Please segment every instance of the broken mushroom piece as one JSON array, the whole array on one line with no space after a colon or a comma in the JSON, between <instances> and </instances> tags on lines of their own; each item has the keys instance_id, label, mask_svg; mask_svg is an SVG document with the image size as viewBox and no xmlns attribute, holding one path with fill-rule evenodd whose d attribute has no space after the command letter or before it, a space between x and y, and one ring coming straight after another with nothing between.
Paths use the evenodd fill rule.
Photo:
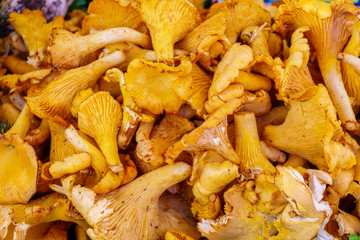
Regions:
<instances>
[{"instance_id":1,"label":"broken mushroom piece","mask_svg":"<svg viewBox=\"0 0 360 240\"><path fill-rule=\"evenodd\" d=\"M186 59L181 59L180 64L174 68L163 63L154 63L138 59L134 59L129 65L124 79L125 83L124 86L132 99L140 109L145 109L154 114L162 114L164 110L170 113L177 113L183 103L190 98L192 93L191 90L192 79L191 74L192 65L190 61Z\"/></svg>"},{"instance_id":2,"label":"broken mushroom piece","mask_svg":"<svg viewBox=\"0 0 360 240\"><path fill-rule=\"evenodd\" d=\"M241 171L245 170L242 165L238 156L234 150L229 140L227 133L227 116L226 109L221 108L211 115L203 124L196 128L191 132L185 135L177 142L168 148L164 154L165 159L167 163L173 163L182 151L198 151L211 150L215 152L226 159L236 164L240 164Z\"/></svg>"},{"instance_id":3,"label":"broken mushroom piece","mask_svg":"<svg viewBox=\"0 0 360 240\"><path fill-rule=\"evenodd\" d=\"M255 207L244 197L245 183L241 184L242 185L237 184L228 189L224 194L225 207L224 208L224 214L214 220L206 220L204 219L198 223L198 228L204 237L210 240L218 240L227 239L231 240L240 239L255 240L264 237L269 236L270 227L267 219L265 215L259 213Z\"/></svg>"},{"instance_id":4,"label":"broken mushroom piece","mask_svg":"<svg viewBox=\"0 0 360 240\"><path fill-rule=\"evenodd\" d=\"M152 128L150 133L149 138L143 139L139 141L136 147L136 154L139 159L136 162L137 164L143 172L148 172L161 166L166 164L164 159L162 155L166 150L169 147L181 138L184 134L189 132L194 129L194 124L187 119L179 115L175 114L166 114L159 124Z\"/></svg>"},{"instance_id":5,"label":"broken mushroom piece","mask_svg":"<svg viewBox=\"0 0 360 240\"><path fill-rule=\"evenodd\" d=\"M226 25L226 18L225 13L221 12L207 19L188 34L186 35L184 39L175 45L176 48L185 49L191 52L196 54L199 64L206 68L207 70L214 71L218 63L217 58L222 55L226 53L231 44L225 35Z\"/></svg>"},{"instance_id":6,"label":"broken mushroom piece","mask_svg":"<svg viewBox=\"0 0 360 240\"><path fill-rule=\"evenodd\" d=\"M302 0L296 1L285 0L285 4L280 7L278 12L275 17L275 28L278 28L278 31L284 33L288 30L302 26L310 26L310 31L305 32L305 35L315 49L320 70L329 93L338 113L340 120L347 130L354 130L356 126L356 122L355 115L351 106L350 100L343 84L339 61L337 60L337 56L345 46L351 34L351 30L358 14L360 11L350 0L335 0L328 4L319 0Z\"/></svg>"},{"instance_id":7,"label":"broken mushroom piece","mask_svg":"<svg viewBox=\"0 0 360 240\"><path fill-rule=\"evenodd\" d=\"M237 165L229 161L224 161L222 162L208 162L204 164L202 171L198 179L194 184L193 189L194 199L191 206L191 210L195 218L199 221L203 219L214 219L220 214L221 208L220 198L217 194L225 188L232 181L240 176Z\"/></svg>"},{"instance_id":8,"label":"broken mushroom piece","mask_svg":"<svg viewBox=\"0 0 360 240\"><path fill-rule=\"evenodd\" d=\"M235 129L235 150L238 155L240 160L245 168L249 169L250 172L255 175L259 174L262 172L270 174L275 174L275 168L267 158L264 152L261 147L260 142L259 136L257 130L256 122L254 113L250 112L241 112L234 113Z\"/></svg>"},{"instance_id":9,"label":"broken mushroom piece","mask_svg":"<svg viewBox=\"0 0 360 240\"><path fill-rule=\"evenodd\" d=\"M48 44L48 40L51 30L56 27L60 28L64 27L64 20L62 16L56 16L51 22L47 23L46 19L43 12L38 10L30 10L26 8L22 10L22 13L13 12L9 14L9 19L7 20L22 37L23 38L28 49L29 50L28 63L34 67L37 68L46 63L46 49Z\"/></svg>"},{"instance_id":10,"label":"broken mushroom piece","mask_svg":"<svg viewBox=\"0 0 360 240\"><path fill-rule=\"evenodd\" d=\"M6 57L5 58L3 64L5 68L14 74L22 74L34 71L37 69L33 67L33 66L27 63L26 61L15 55L10 55Z\"/></svg>"},{"instance_id":11,"label":"broken mushroom piece","mask_svg":"<svg viewBox=\"0 0 360 240\"><path fill-rule=\"evenodd\" d=\"M61 69L67 69L80 67L90 63L94 59L88 56L99 49L104 47L109 44L124 41L128 41L146 48L151 48L150 38L146 35L129 28L123 27L118 28L113 28L104 30L84 36L79 36L64 29L57 28L52 31L51 34L48 47L49 57L49 61L54 68Z\"/></svg>"},{"instance_id":12,"label":"broken mushroom piece","mask_svg":"<svg viewBox=\"0 0 360 240\"><path fill-rule=\"evenodd\" d=\"M269 33L269 29L267 21L263 25L259 26L251 26L246 28L242 31L241 36L242 41L251 47L253 51L255 59L254 60L255 62L251 69L255 72L259 73L271 79L275 79L275 75L273 71L273 67L282 63L278 59L274 60L270 54L268 43Z\"/></svg>"},{"instance_id":13,"label":"broken mushroom piece","mask_svg":"<svg viewBox=\"0 0 360 240\"><path fill-rule=\"evenodd\" d=\"M26 237L28 229L35 227L43 223L58 221L64 221L77 223L85 229L89 228L89 226L81 215L74 208L71 202L67 198L60 194L56 193L51 193L35 200L33 200L26 204L0 205L0 239L5 239L6 237L10 237L10 230L12 226L14 226L13 237L8 239L29 239Z\"/></svg>"},{"instance_id":14,"label":"broken mushroom piece","mask_svg":"<svg viewBox=\"0 0 360 240\"><path fill-rule=\"evenodd\" d=\"M341 169L346 169L350 168L356 164L355 154L346 146L339 142L332 139L337 132L342 132L340 123L337 119L335 108L325 87L321 85L310 87L303 91L295 98L290 101L290 109L283 124L276 126L269 125L265 127L262 135L265 142L285 152L297 155L307 160L316 166L321 170L327 171L334 174Z\"/></svg>"},{"instance_id":15,"label":"broken mushroom piece","mask_svg":"<svg viewBox=\"0 0 360 240\"><path fill-rule=\"evenodd\" d=\"M309 60L310 48L308 44L308 40L304 37L304 33L311 29L307 26L302 26L295 30L291 38L290 56L285 62L285 66L284 68L278 65L274 67L274 72L276 73L275 84L276 89L278 89L279 93L277 96L279 100L282 100L288 103L288 99L305 89L311 86L315 85L313 81L307 64Z\"/></svg>"},{"instance_id":16,"label":"broken mushroom piece","mask_svg":"<svg viewBox=\"0 0 360 240\"><path fill-rule=\"evenodd\" d=\"M114 82L118 82L120 86L121 93L123 102L122 106L123 112L122 123L118 135L117 139L118 143L118 147L121 149L126 149L134 135L138 126L140 122L154 122L154 115L147 113L143 113L141 109L137 106L127 88L125 85L124 75L118 68L114 68L108 70L105 77Z\"/></svg>"},{"instance_id":17,"label":"broken mushroom piece","mask_svg":"<svg viewBox=\"0 0 360 240\"><path fill-rule=\"evenodd\" d=\"M71 119L71 115L70 108L73 100L79 91L92 87L98 79L106 70L119 64L124 60L124 55L120 52L114 52L114 53L98 60L86 66L61 72L55 70L50 74L39 84L32 86L28 92L26 99L33 113L39 117L42 118L48 119L56 115L60 116L64 119Z\"/></svg>"},{"instance_id":18,"label":"broken mushroom piece","mask_svg":"<svg viewBox=\"0 0 360 240\"><path fill-rule=\"evenodd\" d=\"M84 19L82 23L82 33L85 35L89 33L94 30L101 30L118 27L125 27L133 29L142 33L147 34L148 30L145 23L142 19L140 14L130 1L125 7L117 1L113 0L93 0L89 5L87 11L89 14Z\"/></svg>"},{"instance_id":19,"label":"broken mushroom piece","mask_svg":"<svg viewBox=\"0 0 360 240\"><path fill-rule=\"evenodd\" d=\"M87 99L80 105L78 115L78 121L79 129L86 134L94 138L105 157L110 169L118 174L120 179L122 179L124 175L124 168L121 163L118 153L117 138L118 130L119 130L122 118L122 110L120 104L107 92L99 91Z\"/></svg>"},{"instance_id":20,"label":"broken mushroom piece","mask_svg":"<svg viewBox=\"0 0 360 240\"><path fill-rule=\"evenodd\" d=\"M276 219L275 223L278 233L274 239L299 239L299 235L302 239L306 239L310 240L317 236L318 233L322 232L332 213L329 203L322 200L325 189L327 184L331 184L331 176L323 171L315 170L317 172L310 172L309 186L305 184L305 180L299 172L292 168L288 168L278 165L277 168L277 173L275 177L275 186L279 188L285 197L289 202L282 213Z\"/></svg>"},{"instance_id":21,"label":"broken mushroom piece","mask_svg":"<svg viewBox=\"0 0 360 240\"><path fill-rule=\"evenodd\" d=\"M169 1L167 0L140 0L140 13L150 31L151 39L158 62L162 62L170 66L174 65L174 44L182 39L201 22L200 15L198 11L191 3L186 0Z\"/></svg>"},{"instance_id":22,"label":"broken mushroom piece","mask_svg":"<svg viewBox=\"0 0 360 240\"><path fill-rule=\"evenodd\" d=\"M77 210L81 213L92 228L87 231L88 235L93 239L156 239L162 237L164 233L159 234L159 226L163 219L160 219L158 201L160 196L166 189L175 184L184 180L191 175L191 167L183 162L179 162L172 165L169 165L156 169L137 178L131 182L106 195L97 195L91 190L79 185L74 185L75 176L70 176L62 180L63 187L56 187L63 191L72 202Z\"/></svg>"}]
</instances>

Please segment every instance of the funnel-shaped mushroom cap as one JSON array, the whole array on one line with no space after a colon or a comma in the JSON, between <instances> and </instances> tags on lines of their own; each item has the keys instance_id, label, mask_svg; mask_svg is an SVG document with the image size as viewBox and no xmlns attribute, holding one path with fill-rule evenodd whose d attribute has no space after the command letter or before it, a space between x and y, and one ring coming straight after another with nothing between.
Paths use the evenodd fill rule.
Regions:
<instances>
[{"instance_id":1,"label":"funnel-shaped mushroom cap","mask_svg":"<svg viewBox=\"0 0 360 240\"><path fill-rule=\"evenodd\" d=\"M96 57L94 54L95 51L104 47L109 44L112 44L117 42L126 41L141 45L142 47L150 48L151 44L149 36L126 27L118 27L104 30L84 36L80 36L72 33L64 29L54 29L51 33L48 49L49 55L49 61L54 68L61 69L67 69L74 68L88 64L93 61ZM92 53L95 57L90 57Z\"/></svg>"},{"instance_id":2,"label":"funnel-shaped mushroom cap","mask_svg":"<svg viewBox=\"0 0 360 240\"><path fill-rule=\"evenodd\" d=\"M211 150L215 152L226 159L236 164L240 163L239 157L234 150L229 140L227 132L227 114L233 114L226 111L229 109L221 108L215 112L200 126L195 129L191 132L183 136L180 141L177 142L167 149L167 150L164 154L166 161L172 162L179 156L182 151L196 151ZM243 171L244 169L241 163L240 166L240 170Z\"/></svg>"},{"instance_id":3,"label":"funnel-shaped mushroom cap","mask_svg":"<svg viewBox=\"0 0 360 240\"><path fill-rule=\"evenodd\" d=\"M78 115L78 124L81 131L94 138L105 157L112 170L116 172L125 172L118 156L117 135L121 124L122 116L122 110L120 104L107 92L103 92L101 91L91 96L80 105Z\"/></svg>"},{"instance_id":4,"label":"funnel-shaped mushroom cap","mask_svg":"<svg viewBox=\"0 0 360 240\"><path fill-rule=\"evenodd\" d=\"M256 122L254 113L250 112L239 112L234 114L235 128L235 133L236 137L235 142L235 150L239 156L241 162L244 167L248 169L254 174L258 174L262 172L269 173L275 173L275 168L266 157L261 147L260 142L259 136L257 130Z\"/></svg>"},{"instance_id":5,"label":"funnel-shaped mushroom cap","mask_svg":"<svg viewBox=\"0 0 360 240\"><path fill-rule=\"evenodd\" d=\"M346 169L351 167L356 163L355 156L351 149L332 139L335 133L341 130L340 123L337 119L336 112L326 88L322 85L311 87L300 93L298 97L290 102L290 109L283 124L276 126L266 126L263 132L263 138L265 142L283 151L297 155L304 158L309 161L320 169L332 172L339 169Z\"/></svg>"},{"instance_id":6,"label":"funnel-shaped mushroom cap","mask_svg":"<svg viewBox=\"0 0 360 240\"><path fill-rule=\"evenodd\" d=\"M129 183L108 194L96 196L94 192L78 185L74 186L74 177L70 176L62 181L63 187L66 194L73 203L75 207L84 217L93 228L88 230L89 236L94 239L157 239L164 236L159 236L159 226L162 220L159 216L158 200L161 194L168 188L173 185L186 179L191 173L191 167L185 163L179 162L172 165L168 165L157 169L145 174Z\"/></svg>"},{"instance_id":7,"label":"funnel-shaped mushroom cap","mask_svg":"<svg viewBox=\"0 0 360 240\"><path fill-rule=\"evenodd\" d=\"M26 233L29 228L38 226L39 224L56 221L64 221L76 223L85 228L89 227L82 217L74 208L70 201L63 195L57 193L53 193L31 201L27 204L5 205L0 205L0 223L1 229L0 234L0 238L3 239L8 235L9 236L8 230L11 225L15 226L13 238L10 239L25 239Z\"/></svg>"},{"instance_id":8,"label":"funnel-shaped mushroom cap","mask_svg":"<svg viewBox=\"0 0 360 240\"><path fill-rule=\"evenodd\" d=\"M32 86L32 88L28 91L28 95L26 99L33 113L39 117L47 119L57 115L65 119L70 119L71 115L70 108L74 98L78 92L93 86L101 75L108 69L121 63L124 59L124 55L119 52L114 52L114 53L98 60L86 66L61 72L55 71L44 79L41 84Z\"/></svg>"},{"instance_id":9,"label":"funnel-shaped mushroom cap","mask_svg":"<svg viewBox=\"0 0 360 240\"><path fill-rule=\"evenodd\" d=\"M304 36L304 32L311 30L309 27L304 26L298 28L293 34L291 38L290 56L285 63L285 69L280 66L274 66L274 72L276 73L275 84L276 87L279 91L278 98L285 101L290 97L294 95L311 86L314 86L314 83L307 65L309 58L310 52L310 48L307 40Z\"/></svg>"},{"instance_id":10,"label":"funnel-shaped mushroom cap","mask_svg":"<svg viewBox=\"0 0 360 240\"><path fill-rule=\"evenodd\" d=\"M218 62L217 58L222 54L225 54L227 50L231 45L229 41L225 36L226 24L226 14L221 12L213 16L202 23L198 26L191 32L185 36L185 37L182 41L175 45L176 48L185 49L190 51L196 53L199 63L204 67L209 70L214 71L214 68L217 66ZM214 51L215 48L218 51Z\"/></svg>"},{"instance_id":11,"label":"funnel-shaped mushroom cap","mask_svg":"<svg viewBox=\"0 0 360 240\"><path fill-rule=\"evenodd\" d=\"M89 5L87 11L89 15L85 17L82 23L82 34L89 34L91 30L102 30L117 27L127 27L143 33L147 33L147 28L141 17L139 12L134 8L130 2L127 6L120 5L117 1L113 0L93 0Z\"/></svg>"},{"instance_id":12,"label":"funnel-shaped mushroom cap","mask_svg":"<svg viewBox=\"0 0 360 240\"><path fill-rule=\"evenodd\" d=\"M152 129L149 138L139 141L136 147L136 153L140 161L137 162L137 163L143 171L147 172L166 164L165 163L165 160L162 155L166 150L169 147L181 138L185 133L189 132L194 129L194 124L187 119L179 115L175 114L166 114L162 121Z\"/></svg>"},{"instance_id":13,"label":"funnel-shaped mushroom cap","mask_svg":"<svg viewBox=\"0 0 360 240\"><path fill-rule=\"evenodd\" d=\"M151 38L158 62L164 62L170 65L173 65L174 51L174 44L182 39L200 23L200 15L197 9L190 3L186 0L168 1L170 0L141 0L140 13L150 30Z\"/></svg>"},{"instance_id":14,"label":"funnel-shaped mushroom cap","mask_svg":"<svg viewBox=\"0 0 360 240\"><path fill-rule=\"evenodd\" d=\"M266 22L270 24L271 20L270 13L260 7L255 1L249 0L227 0L221 3L212 5L208 14L207 17L208 18L213 16L219 12L224 12L226 16L227 26L225 33L226 37L229 39L231 43L236 43L238 36L246 27L253 26L260 26Z\"/></svg>"},{"instance_id":15,"label":"funnel-shaped mushroom cap","mask_svg":"<svg viewBox=\"0 0 360 240\"><path fill-rule=\"evenodd\" d=\"M225 215L220 216L215 220L203 220L198 223L198 229L207 239L212 240L229 239L233 240L238 239L249 239L253 240L260 239L262 235L264 237L268 236L270 227L267 218L258 212L255 206L252 206L250 202L244 197L245 184L240 185L234 185L224 193L225 207Z\"/></svg>"},{"instance_id":16,"label":"funnel-shaped mushroom cap","mask_svg":"<svg viewBox=\"0 0 360 240\"><path fill-rule=\"evenodd\" d=\"M280 32L285 32L289 29L295 29L301 26L306 26L310 27L310 31L304 32L307 38L315 49L320 69L326 86L337 110L340 120L345 127L350 130L354 130L356 123L355 116L343 83L340 68L340 64L336 58L337 54L342 50L347 42L356 19L360 11L350 0L335 0L328 4L319 0L304 0L294 1L286 0L284 4L280 7L275 20L275 27Z\"/></svg>"},{"instance_id":17,"label":"funnel-shaped mushroom cap","mask_svg":"<svg viewBox=\"0 0 360 240\"><path fill-rule=\"evenodd\" d=\"M177 113L181 106L191 95L191 86L192 82L191 73L192 65L190 61L186 59L181 60L180 66L174 67L170 67L163 63L153 63L142 60L136 59L129 64L125 78L125 86L131 97L139 107L147 110L154 114L160 114L164 111L171 113Z\"/></svg>"},{"instance_id":18,"label":"funnel-shaped mushroom cap","mask_svg":"<svg viewBox=\"0 0 360 240\"><path fill-rule=\"evenodd\" d=\"M16 32L20 34L24 40L28 48L29 52L28 63L38 68L46 57L46 49L48 42L49 36L52 29L56 27L64 28L64 20L62 16L58 16L52 21L48 23L47 22L43 12L36 10L23 9L21 14L14 12L10 13L8 21L14 28Z\"/></svg>"},{"instance_id":19,"label":"funnel-shaped mushroom cap","mask_svg":"<svg viewBox=\"0 0 360 240\"><path fill-rule=\"evenodd\" d=\"M0 135L0 174L1 178L0 191L3 193L0 197L0 204L6 204L27 203L36 191L36 187L38 172L38 166L36 154L32 146L25 142L23 140L19 135L13 134L8 140L4 135Z\"/></svg>"}]
</instances>

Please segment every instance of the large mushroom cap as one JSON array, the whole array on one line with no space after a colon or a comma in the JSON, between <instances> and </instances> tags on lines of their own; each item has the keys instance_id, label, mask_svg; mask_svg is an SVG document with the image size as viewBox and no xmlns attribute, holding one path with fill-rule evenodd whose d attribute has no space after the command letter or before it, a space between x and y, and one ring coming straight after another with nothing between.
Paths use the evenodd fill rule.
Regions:
<instances>
[{"instance_id":1,"label":"large mushroom cap","mask_svg":"<svg viewBox=\"0 0 360 240\"><path fill-rule=\"evenodd\" d=\"M184 101L190 97L191 91L191 85L192 81L191 74L192 65L190 61L186 59L181 60L180 65L176 67L170 67L163 63L154 63L139 59L135 59L129 64L125 78L125 87L138 106L149 111L154 114L160 114L164 111L171 113L177 113Z\"/></svg>"},{"instance_id":2,"label":"large mushroom cap","mask_svg":"<svg viewBox=\"0 0 360 240\"><path fill-rule=\"evenodd\" d=\"M165 0L141 0L140 12L143 19L146 23L150 31L153 47L155 51L158 62L164 62L170 65L173 65L174 51L174 44L184 38L186 34L193 30L200 22L200 15L197 9L190 3L186 0L179 0L175 1Z\"/></svg>"}]
</instances>

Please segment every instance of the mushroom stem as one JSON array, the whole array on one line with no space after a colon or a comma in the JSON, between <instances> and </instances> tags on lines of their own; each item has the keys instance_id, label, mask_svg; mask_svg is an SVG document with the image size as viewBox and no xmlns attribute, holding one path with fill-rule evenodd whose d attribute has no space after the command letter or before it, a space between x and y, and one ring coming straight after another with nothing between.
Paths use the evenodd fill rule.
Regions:
<instances>
[{"instance_id":1,"label":"mushroom stem","mask_svg":"<svg viewBox=\"0 0 360 240\"><path fill-rule=\"evenodd\" d=\"M85 152L89 153L92 159L91 164L95 171L97 176L97 180L99 180L103 177L105 176L105 171L106 173L109 169L106 161L100 150L99 150L87 141L82 138L77 132L75 128L71 125L65 132L67 139L78 151Z\"/></svg>"},{"instance_id":2,"label":"mushroom stem","mask_svg":"<svg viewBox=\"0 0 360 240\"><path fill-rule=\"evenodd\" d=\"M86 44L88 48L89 53L94 51L109 44L110 44L122 41L135 43L145 48L151 48L150 38L146 35L142 33L136 31L130 28L123 27L114 28L108 29L87 35L83 36L79 38L79 42Z\"/></svg>"},{"instance_id":3,"label":"mushroom stem","mask_svg":"<svg viewBox=\"0 0 360 240\"><path fill-rule=\"evenodd\" d=\"M255 116L253 112L239 112L234 114L235 128L235 150L244 166L249 169L255 174L265 171L269 173L275 173L275 167L270 163L261 147L258 133L257 129Z\"/></svg>"},{"instance_id":4,"label":"mushroom stem","mask_svg":"<svg viewBox=\"0 0 360 240\"><path fill-rule=\"evenodd\" d=\"M331 56L323 62L319 60L319 64L321 72L324 78L324 81L329 93L333 103L338 112L338 115L342 123L347 130L355 130L356 124L356 120L354 112L351 105L350 100L346 91L344 85L342 81L342 76L340 70L340 65L335 56Z\"/></svg>"},{"instance_id":5,"label":"mushroom stem","mask_svg":"<svg viewBox=\"0 0 360 240\"><path fill-rule=\"evenodd\" d=\"M26 135L30 128L33 116L32 112L31 112L29 107L26 103L20 114L18 118L12 127L6 132L5 136L8 138L13 134L19 134L20 138L23 139L24 139Z\"/></svg>"},{"instance_id":6,"label":"mushroom stem","mask_svg":"<svg viewBox=\"0 0 360 240\"><path fill-rule=\"evenodd\" d=\"M151 48L151 43L150 38L146 35L129 28L123 27L113 28L94 33L84 36L78 36L63 29L56 29L51 33L48 49L51 63L54 67L67 69L74 68L84 65L89 61L88 56L97 50L106 46L107 45L123 41L134 43L146 48Z\"/></svg>"},{"instance_id":7,"label":"mushroom stem","mask_svg":"<svg viewBox=\"0 0 360 240\"><path fill-rule=\"evenodd\" d=\"M360 58L357 57L351 54L345 53L339 53L337 56L337 58L338 60L346 63L352 66L356 71L356 72L360 74Z\"/></svg>"}]
</instances>

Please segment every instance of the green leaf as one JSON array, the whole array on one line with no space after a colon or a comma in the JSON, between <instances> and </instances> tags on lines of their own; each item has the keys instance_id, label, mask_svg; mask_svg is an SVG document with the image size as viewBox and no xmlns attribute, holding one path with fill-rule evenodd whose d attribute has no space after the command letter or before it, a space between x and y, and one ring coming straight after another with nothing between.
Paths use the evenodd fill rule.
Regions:
<instances>
[{"instance_id":1,"label":"green leaf","mask_svg":"<svg viewBox=\"0 0 360 240\"><path fill-rule=\"evenodd\" d=\"M6 120L6 122L4 117L2 121L0 124L0 134L4 134L11 128L11 124Z\"/></svg>"},{"instance_id":2,"label":"green leaf","mask_svg":"<svg viewBox=\"0 0 360 240\"><path fill-rule=\"evenodd\" d=\"M90 0L74 0L72 4L70 6L68 10L69 12L72 11L76 9L80 9L86 12L87 12L88 4L92 1Z\"/></svg>"},{"instance_id":3,"label":"green leaf","mask_svg":"<svg viewBox=\"0 0 360 240\"><path fill-rule=\"evenodd\" d=\"M360 240L360 237L356 234L353 234L349 235L349 240Z\"/></svg>"}]
</instances>

